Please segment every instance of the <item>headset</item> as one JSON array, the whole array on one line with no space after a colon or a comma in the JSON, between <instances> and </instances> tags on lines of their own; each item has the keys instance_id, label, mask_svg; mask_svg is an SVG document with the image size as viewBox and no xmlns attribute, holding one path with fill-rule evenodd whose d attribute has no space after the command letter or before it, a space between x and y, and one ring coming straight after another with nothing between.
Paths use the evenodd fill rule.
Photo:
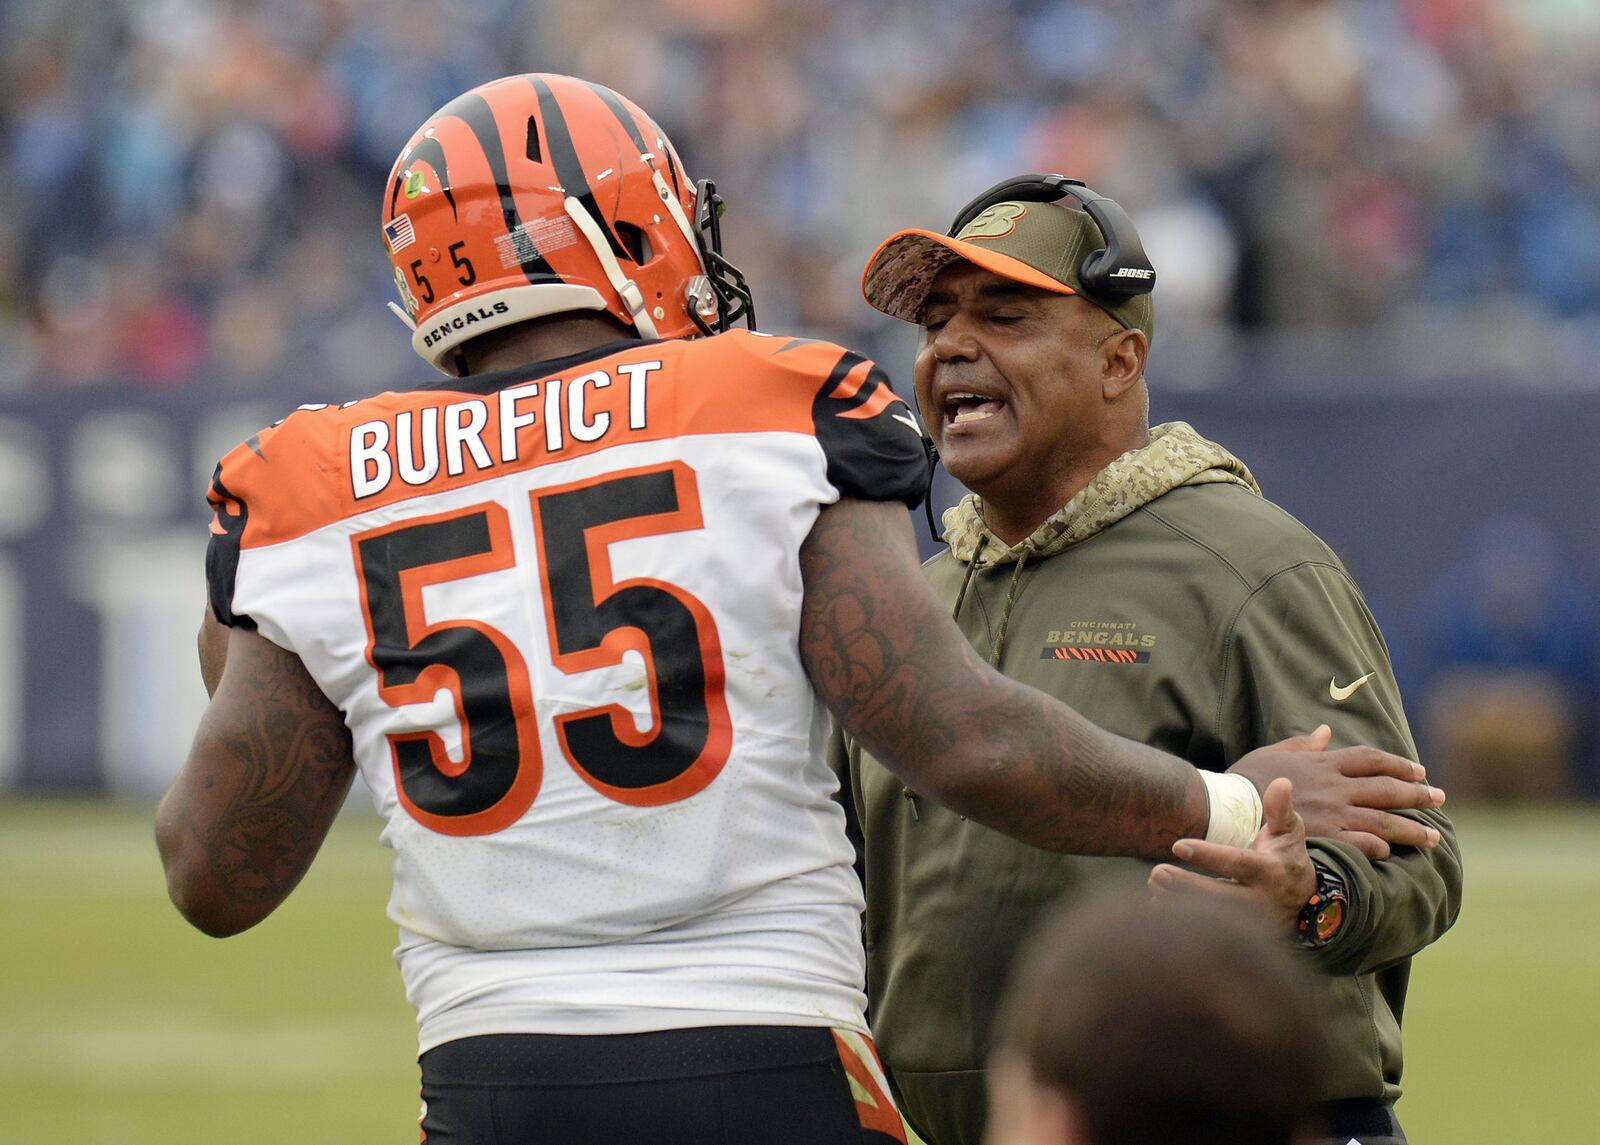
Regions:
<instances>
[{"instance_id":1,"label":"headset","mask_svg":"<svg viewBox=\"0 0 1600 1145\"><path fill-rule=\"evenodd\" d=\"M1082 181L1055 174L1030 174L1001 181L972 200L958 214L946 235L953 238L987 208L1003 202L1016 201L1053 203L1070 197L1089 214L1107 245L1086 255L1078 269L1080 281L1086 293L1114 305L1153 290L1157 275L1147 256L1131 220L1119 204L1087 187Z\"/></svg>"},{"instance_id":2,"label":"headset","mask_svg":"<svg viewBox=\"0 0 1600 1145\"><path fill-rule=\"evenodd\" d=\"M1000 203L1017 201L1051 203L1070 198L1088 213L1097 227L1106 245L1085 255L1077 271L1083 294L1114 308L1132 298L1153 291L1157 274L1126 211L1115 201L1092 190L1081 181L1056 174L1030 174L1006 179L981 193L960 210L946 234L952 238L987 209ZM924 434L924 449L928 456L928 490L923 503L930 534L935 542L942 540L934 523L932 504L933 480L939 457L930 436Z\"/></svg>"}]
</instances>

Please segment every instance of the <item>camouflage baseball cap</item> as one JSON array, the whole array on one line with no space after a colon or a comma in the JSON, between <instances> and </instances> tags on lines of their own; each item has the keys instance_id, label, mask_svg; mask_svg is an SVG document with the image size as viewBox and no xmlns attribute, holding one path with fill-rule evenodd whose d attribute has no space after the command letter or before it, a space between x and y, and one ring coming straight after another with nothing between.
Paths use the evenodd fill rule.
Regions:
<instances>
[{"instance_id":1,"label":"camouflage baseball cap","mask_svg":"<svg viewBox=\"0 0 1600 1145\"><path fill-rule=\"evenodd\" d=\"M963 259L1000 276L1058 294L1080 294L1126 326L1153 336L1153 302L1150 294L1140 294L1119 302L1103 301L1080 289L1079 268L1085 256L1106 245L1100 230L1086 211L1053 203L1006 201L989 206L952 237L921 229L904 229L885 240L869 259L862 280L863 295L873 307L895 318L918 324L934 277L951 263Z\"/></svg>"}]
</instances>

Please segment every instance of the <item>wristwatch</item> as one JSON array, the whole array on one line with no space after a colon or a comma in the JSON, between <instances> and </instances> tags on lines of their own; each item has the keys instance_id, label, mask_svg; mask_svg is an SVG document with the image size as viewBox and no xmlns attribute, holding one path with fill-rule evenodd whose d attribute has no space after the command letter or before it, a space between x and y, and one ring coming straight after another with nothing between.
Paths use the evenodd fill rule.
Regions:
<instances>
[{"instance_id":1,"label":"wristwatch","mask_svg":"<svg viewBox=\"0 0 1600 1145\"><path fill-rule=\"evenodd\" d=\"M1348 899L1344 882L1337 872L1313 858L1313 864L1316 874L1316 888L1297 917L1297 943L1304 949L1318 949L1332 941L1340 931L1348 915Z\"/></svg>"}]
</instances>

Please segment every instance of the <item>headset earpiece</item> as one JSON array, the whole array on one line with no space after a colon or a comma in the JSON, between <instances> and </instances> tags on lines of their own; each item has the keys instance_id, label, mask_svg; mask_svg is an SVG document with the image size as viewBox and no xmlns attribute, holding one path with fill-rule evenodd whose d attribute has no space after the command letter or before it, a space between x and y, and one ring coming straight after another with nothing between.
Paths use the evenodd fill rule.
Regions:
<instances>
[{"instance_id":1,"label":"headset earpiece","mask_svg":"<svg viewBox=\"0 0 1600 1145\"><path fill-rule=\"evenodd\" d=\"M1136 295L1152 292L1157 275L1127 214L1116 202L1086 187L1081 181L1054 174L1035 174L1010 178L986 190L963 208L947 233L953 238L987 208L999 203L1014 201L1053 203L1071 197L1092 217L1106 245L1084 257L1079 268L1079 280L1086 293L1117 305Z\"/></svg>"}]
</instances>

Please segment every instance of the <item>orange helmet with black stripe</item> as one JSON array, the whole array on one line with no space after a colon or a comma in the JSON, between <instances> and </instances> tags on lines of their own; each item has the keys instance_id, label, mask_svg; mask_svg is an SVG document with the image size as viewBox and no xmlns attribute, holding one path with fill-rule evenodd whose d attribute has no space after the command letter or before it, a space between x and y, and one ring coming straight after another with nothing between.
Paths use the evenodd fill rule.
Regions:
<instances>
[{"instance_id":1,"label":"orange helmet with black stripe","mask_svg":"<svg viewBox=\"0 0 1600 1145\"><path fill-rule=\"evenodd\" d=\"M395 162L385 192L382 230L402 306L391 305L412 329L417 354L445 372L461 373L460 346L471 338L514 323L575 310L605 311L646 337L672 338L715 332L741 317L754 326L749 294L741 275L720 256L720 201L709 181L691 185L670 142L648 114L611 89L566 75L528 74L488 82L452 100L418 129Z\"/></svg>"}]
</instances>

